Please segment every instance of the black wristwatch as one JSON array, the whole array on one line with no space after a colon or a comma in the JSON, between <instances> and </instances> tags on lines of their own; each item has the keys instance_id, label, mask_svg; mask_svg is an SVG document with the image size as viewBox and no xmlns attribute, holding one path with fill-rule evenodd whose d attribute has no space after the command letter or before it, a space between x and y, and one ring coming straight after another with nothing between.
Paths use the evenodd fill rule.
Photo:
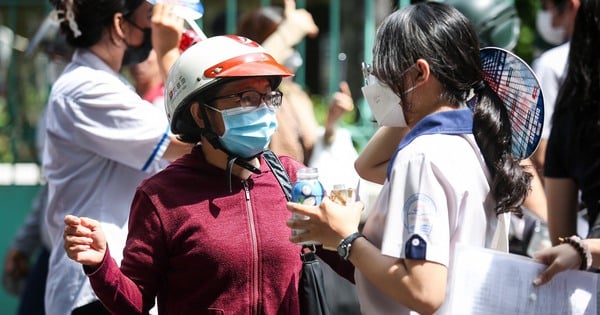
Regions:
<instances>
[{"instance_id":1,"label":"black wristwatch","mask_svg":"<svg viewBox=\"0 0 600 315\"><path fill-rule=\"evenodd\" d=\"M337 249L338 254L345 260L347 261L349 257L350 253L350 251L353 241L357 239L357 238L364 237L360 232L355 232L341 241L338 246Z\"/></svg>"}]
</instances>

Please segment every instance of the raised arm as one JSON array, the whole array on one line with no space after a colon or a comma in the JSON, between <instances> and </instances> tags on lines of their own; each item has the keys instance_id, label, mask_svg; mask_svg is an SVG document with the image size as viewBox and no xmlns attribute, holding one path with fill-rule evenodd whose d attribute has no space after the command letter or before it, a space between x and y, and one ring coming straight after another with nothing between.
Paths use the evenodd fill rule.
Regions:
<instances>
[{"instance_id":1,"label":"raised arm","mask_svg":"<svg viewBox=\"0 0 600 315\"><path fill-rule=\"evenodd\" d=\"M357 172L363 179L374 182L379 184L383 184L386 178L388 163L403 137L411 130L407 127L380 127L375 133L359 155L355 162L355 168Z\"/></svg>"},{"instance_id":2,"label":"raised arm","mask_svg":"<svg viewBox=\"0 0 600 315\"><path fill-rule=\"evenodd\" d=\"M158 2L154 5L152 16L152 39L153 47L157 54L157 59L163 79L166 81L171 67L180 55L179 48L179 44L182 36L184 23L183 19L177 16L173 12L173 4Z\"/></svg>"}]
</instances>

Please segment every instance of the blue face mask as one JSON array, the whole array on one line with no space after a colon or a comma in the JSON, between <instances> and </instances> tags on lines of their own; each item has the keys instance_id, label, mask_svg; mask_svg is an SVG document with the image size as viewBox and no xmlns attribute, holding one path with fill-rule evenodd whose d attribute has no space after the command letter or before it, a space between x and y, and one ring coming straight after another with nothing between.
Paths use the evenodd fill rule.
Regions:
<instances>
[{"instance_id":1,"label":"blue face mask","mask_svg":"<svg viewBox=\"0 0 600 315\"><path fill-rule=\"evenodd\" d=\"M251 158L263 152L270 142L271 138L277 127L277 123L274 109L269 107L264 103L256 107L239 107L222 111L218 110L221 114L225 125L225 131L223 135L219 137L221 144L230 152L237 155L242 158Z\"/></svg>"}]
</instances>

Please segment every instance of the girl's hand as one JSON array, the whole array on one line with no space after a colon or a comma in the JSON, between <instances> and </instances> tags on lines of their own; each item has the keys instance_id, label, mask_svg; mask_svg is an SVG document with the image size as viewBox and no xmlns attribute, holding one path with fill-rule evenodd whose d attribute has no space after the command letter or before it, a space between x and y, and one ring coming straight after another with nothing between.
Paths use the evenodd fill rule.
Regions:
<instances>
[{"instance_id":1,"label":"girl's hand","mask_svg":"<svg viewBox=\"0 0 600 315\"><path fill-rule=\"evenodd\" d=\"M346 206L340 205L326 198L319 206L308 206L296 203L288 202L287 207L291 212L310 217L306 220L298 219L288 219L287 224L290 228L305 230L306 232L290 237L290 241L297 243L307 241L315 241L323 244L323 247L330 250L336 250L341 240L353 233L358 231L358 226L360 222L361 213L364 207L363 203L359 201L353 203Z\"/></svg>"}]
</instances>

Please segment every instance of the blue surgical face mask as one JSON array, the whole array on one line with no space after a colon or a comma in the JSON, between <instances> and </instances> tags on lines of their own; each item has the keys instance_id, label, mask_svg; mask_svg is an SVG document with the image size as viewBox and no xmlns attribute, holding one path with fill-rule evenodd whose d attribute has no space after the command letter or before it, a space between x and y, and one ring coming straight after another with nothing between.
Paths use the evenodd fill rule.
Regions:
<instances>
[{"instance_id":1,"label":"blue surgical face mask","mask_svg":"<svg viewBox=\"0 0 600 315\"><path fill-rule=\"evenodd\" d=\"M221 144L230 152L237 155L242 158L251 158L261 153L269 145L271 138L277 127L277 122L274 109L269 107L264 103L258 106L241 107L225 110L212 109L221 113L225 127L225 131L223 135L219 137Z\"/></svg>"}]
</instances>

